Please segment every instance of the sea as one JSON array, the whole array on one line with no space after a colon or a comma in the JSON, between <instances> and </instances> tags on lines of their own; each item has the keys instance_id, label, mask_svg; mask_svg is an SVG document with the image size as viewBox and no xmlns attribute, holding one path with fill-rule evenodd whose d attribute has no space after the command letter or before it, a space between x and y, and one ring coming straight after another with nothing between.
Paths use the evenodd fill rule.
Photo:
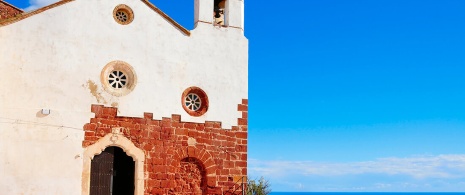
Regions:
<instances>
[{"instance_id":1,"label":"sea","mask_svg":"<svg viewBox=\"0 0 465 195\"><path fill-rule=\"evenodd\" d=\"M465 195L465 192L272 192L268 195Z\"/></svg>"}]
</instances>

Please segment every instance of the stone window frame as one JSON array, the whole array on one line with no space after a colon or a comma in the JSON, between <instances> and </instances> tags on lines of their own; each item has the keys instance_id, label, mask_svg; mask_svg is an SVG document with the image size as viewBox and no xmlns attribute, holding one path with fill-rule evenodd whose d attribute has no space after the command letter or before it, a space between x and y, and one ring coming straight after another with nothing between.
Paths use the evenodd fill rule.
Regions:
<instances>
[{"instance_id":1,"label":"stone window frame","mask_svg":"<svg viewBox=\"0 0 465 195\"><path fill-rule=\"evenodd\" d=\"M130 93L135 87L137 83L137 76L132 66L127 63L123 61L116 60L109 63L102 69L100 77L101 82L103 87L105 91L113 95L118 97L126 95ZM116 88L112 86L109 82L109 78L110 76L114 71L118 71L124 73L125 76L126 74L126 81L125 85L120 88Z\"/></svg>"},{"instance_id":2,"label":"stone window frame","mask_svg":"<svg viewBox=\"0 0 465 195\"><path fill-rule=\"evenodd\" d=\"M116 22L122 25L126 25L131 23L134 19L134 13L132 9L128 6L124 4L120 4L115 7L113 11L113 17ZM127 19L124 21L123 21L119 18L118 14L121 14L119 13L123 13L126 15Z\"/></svg>"},{"instance_id":3,"label":"stone window frame","mask_svg":"<svg viewBox=\"0 0 465 195\"><path fill-rule=\"evenodd\" d=\"M90 192L90 187L91 165L92 160L95 156L100 154L108 147L114 146L122 148L125 153L129 156L132 157L135 162L134 187L135 187L134 192L135 195L144 195L144 168L145 156L143 150L138 148L128 139L122 134L122 127L117 127L112 129L112 133L110 133L100 139L95 143L85 148L83 156L82 188L82 195L88 195Z\"/></svg>"},{"instance_id":4,"label":"stone window frame","mask_svg":"<svg viewBox=\"0 0 465 195\"><path fill-rule=\"evenodd\" d=\"M181 101L183 109L190 115L196 117L198 117L204 115L208 110L209 106L209 102L207 94L206 95L205 91L198 87L194 86L193 86L184 90L184 92L182 94ZM189 108L186 104L186 98L188 98L190 94L194 94L198 97L200 98L200 102L201 102L200 108L193 110Z\"/></svg>"}]
</instances>

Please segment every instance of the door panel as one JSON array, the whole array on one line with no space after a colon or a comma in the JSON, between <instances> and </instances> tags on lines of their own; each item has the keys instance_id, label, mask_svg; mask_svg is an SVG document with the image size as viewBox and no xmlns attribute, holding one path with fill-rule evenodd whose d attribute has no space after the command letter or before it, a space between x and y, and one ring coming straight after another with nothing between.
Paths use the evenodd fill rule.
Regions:
<instances>
[{"instance_id":1,"label":"door panel","mask_svg":"<svg viewBox=\"0 0 465 195\"><path fill-rule=\"evenodd\" d=\"M112 195L113 174L114 154L114 147L108 147L99 155L94 156L94 158L91 163L91 168L90 191L90 195Z\"/></svg>"}]
</instances>

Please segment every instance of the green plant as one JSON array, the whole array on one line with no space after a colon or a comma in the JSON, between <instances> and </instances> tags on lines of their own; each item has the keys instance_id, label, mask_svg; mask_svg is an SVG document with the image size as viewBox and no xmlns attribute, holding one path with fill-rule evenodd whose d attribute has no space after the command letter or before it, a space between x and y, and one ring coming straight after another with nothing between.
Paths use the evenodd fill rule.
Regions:
<instances>
[{"instance_id":1,"label":"green plant","mask_svg":"<svg viewBox=\"0 0 465 195\"><path fill-rule=\"evenodd\" d=\"M268 195L271 191L269 182L262 177L258 180L251 180L253 179L248 180L247 193L247 195Z\"/></svg>"}]
</instances>

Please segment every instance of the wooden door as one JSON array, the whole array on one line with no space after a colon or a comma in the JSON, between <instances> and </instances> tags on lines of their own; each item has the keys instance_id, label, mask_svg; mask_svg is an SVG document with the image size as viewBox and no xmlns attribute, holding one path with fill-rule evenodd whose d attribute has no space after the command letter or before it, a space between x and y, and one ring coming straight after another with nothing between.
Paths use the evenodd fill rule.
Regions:
<instances>
[{"instance_id":1,"label":"wooden door","mask_svg":"<svg viewBox=\"0 0 465 195\"><path fill-rule=\"evenodd\" d=\"M94 157L91 163L91 167L90 190L90 195L111 195L113 186L113 176L114 168L113 170L114 158L114 147L107 147L101 154L94 156Z\"/></svg>"}]
</instances>

